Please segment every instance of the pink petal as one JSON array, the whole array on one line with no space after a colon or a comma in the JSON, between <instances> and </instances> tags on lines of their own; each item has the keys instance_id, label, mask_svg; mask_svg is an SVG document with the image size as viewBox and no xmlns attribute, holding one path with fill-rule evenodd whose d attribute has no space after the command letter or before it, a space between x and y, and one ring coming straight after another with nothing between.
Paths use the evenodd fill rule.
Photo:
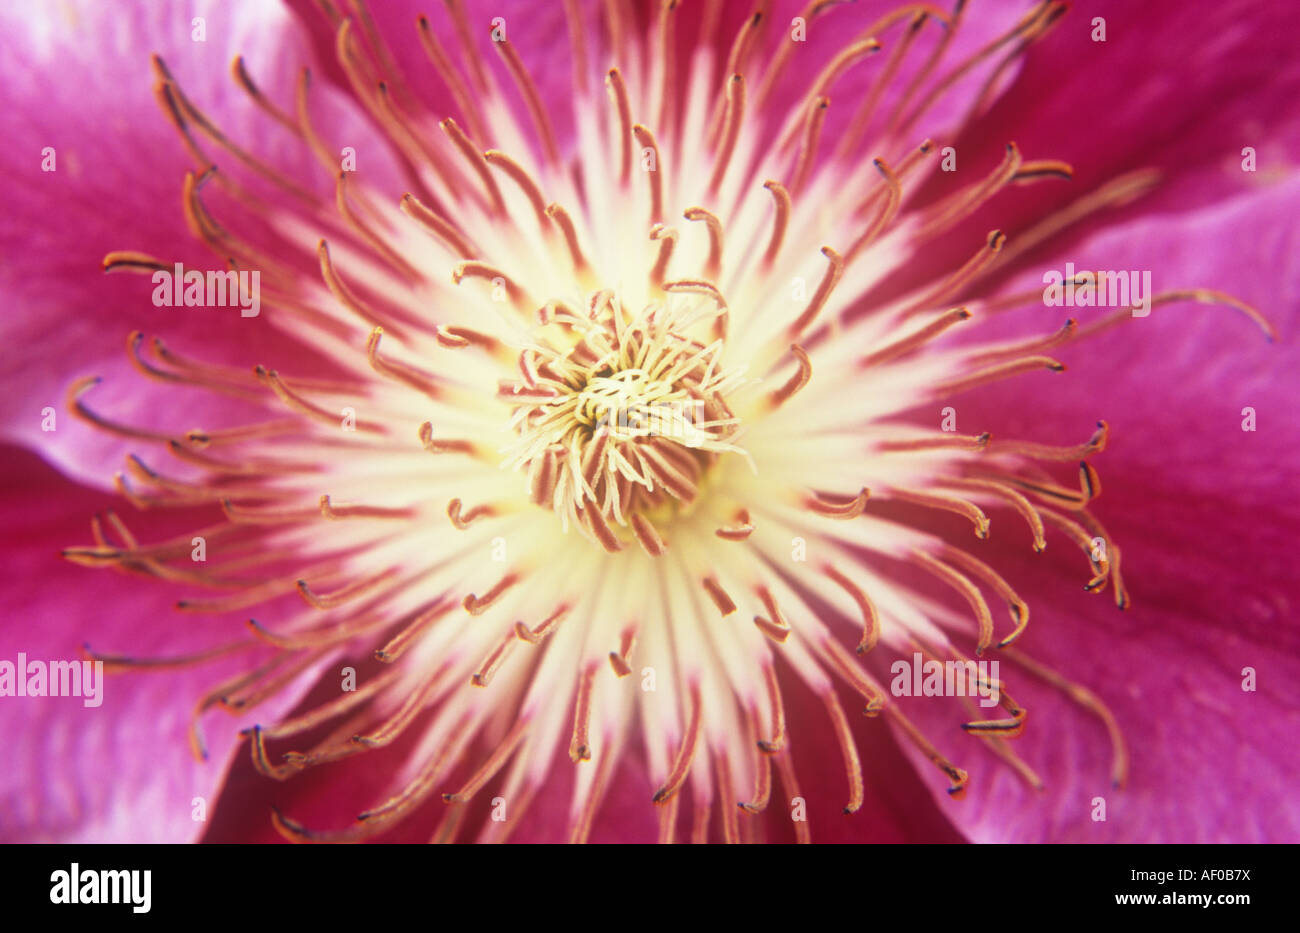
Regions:
<instances>
[{"instance_id":1,"label":"pink petal","mask_svg":"<svg viewBox=\"0 0 1300 933\"><path fill-rule=\"evenodd\" d=\"M196 798L203 798L209 819L243 721L213 712L206 723L209 760L199 764L190 753L188 739L190 715L198 696L250 664L248 653L177 671L104 675L100 706L87 709L82 698L7 697L0 701L0 731L6 738L6 766L0 775L0 835L5 841L88 842L175 842L197 839L207 825L194 819ZM243 617L213 617L201 626L172 607L179 595L194 595L191 588L76 566L58 556L64 546L90 544L89 517L98 510L113 507L129 525L136 516L122 501L67 482L29 453L5 446L6 475L0 498L5 527L13 530L0 544L0 556L10 578L0 597L0 659L15 663L21 651L31 661L79 660L84 641L98 652L144 656L176 656L244 635ZM205 515L169 515L150 531L159 535L188 533ZM292 690L268 708L292 698Z\"/></svg>"},{"instance_id":2,"label":"pink petal","mask_svg":"<svg viewBox=\"0 0 1300 933\"><path fill-rule=\"evenodd\" d=\"M28 445L83 482L104 485L130 445L74 421L64 410L64 393L73 378L100 374L106 382L86 403L106 416L134 424L178 430L229 424L240 415L227 401L199 391L184 404L187 425L170 424L174 388L144 381L128 362L122 343L131 329L162 335L177 352L244 367L263 359L309 366L311 357L275 326L273 312L243 319L234 308L153 307L148 276L101 273L101 260L112 250L139 250L198 270L223 266L186 228L181 208L181 181L190 164L175 130L164 117L153 96L149 55L160 52L188 97L226 132L296 179L317 178L324 197L333 198L331 183L303 145L261 112L228 75L232 56L242 52L255 82L279 105L291 110L297 68L311 62L294 18L272 4L244 4L206 16L207 42L191 41L191 14L177 5L135 4L130 8L82 3L0 10L0 38L7 94L0 127L6 140L3 170L13 182L0 226L0 284L8 302L1 337L9 353L0 387L26 404L9 407L0 423L0 437ZM312 93L315 118L329 117L329 132L359 148L358 166L374 184L398 187L387 146L323 85ZM205 140L205 152L222 165L233 157ZM42 430L44 408L58 411L57 431ZM45 147L54 149L56 171L41 171Z\"/></svg>"},{"instance_id":3,"label":"pink petal","mask_svg":"<svg viewBox=\"0 0 1300 933\"><path fill-rule=\"evenodd\" d=\"M1192 306L1160 308L1101 337L1060 352L1072 370L1036 387L1032 410L1020 403L1033 375L956 401L964 431L991 428L996 437L1042 436L1045 424L1059 443L1082 440L1098 416L1110 420L1112 442L1094 462L1105 490L1094 511L1120 546L1134 606L1127 614L1117 612L1109 598L1086 595L1077 589L1088 565L1071 543L1057 536L1043 555L1026 554L1027 534L1010 514L994 524L995 564L1034 609L1024 650L1101 695L1117 717L1132 754L1132 781L1121 792L1108 789L1109 746L1099 722L1004 661L1003 673L1015 698L1030 709L1026 733L1011 746L1047 780L1048 792L1037 796L955 731L957 713L920 700L932 732L948 739L944 749L973 772L969 799L948 805L949 818L975 839L1054 841L1293 841L1300 836L1300 809L1286 795L1300 757L1283 737L1294 732L1298 719L1286 688L1300 669L1300 641L1291 622L1300 594L1294 549L1300 527L1293 491L1300 485L1293 408L1300 362L1296 325L1300 302L1300 268L1293 217L1300 202L1300 182L1290 180L1187 215L1153 215L1090 238L1069 254L1081 268L1152 269L1160 287L1203 283L1231 289L1270 312L1283 337L1266 344L1255 327L1233 310ZM1102 313L1096 309L1053 308L1023 313L1076 314L1084 324ZM1219 244L1241 242L1241 231L1249 231L1249 264ZM1104 796L1111 807L1105 824L1090 818L1093 797ZM1258 692L1242 691L1243 668L1258 671ZM1242 431L1243 407L1256 411L1257 431Z\"/></svg>"}]
</instances>

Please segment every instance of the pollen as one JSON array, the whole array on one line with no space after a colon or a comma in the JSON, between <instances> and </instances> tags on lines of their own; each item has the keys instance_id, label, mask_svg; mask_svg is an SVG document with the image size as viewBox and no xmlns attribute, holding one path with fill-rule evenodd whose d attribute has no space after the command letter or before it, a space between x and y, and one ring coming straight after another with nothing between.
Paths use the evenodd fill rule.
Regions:
<instances>
[{"instance_id":1,"label":"pollen","mask_svg":"<svg viewBox=\"0 0 1300 933\"><path fill-rule=\"evenodd\" d=\"M743 373L721 366L723 340L710 338L720 310L712 300L672 293L634 313L608 292L594 297L589 315L555 312L518 359L522 379L501 385L498 397L512 408L511 427L520 437L506 452L505 465L526 472L533 502L558 512L565 527L576 525L594 541L593 520L631 531L636 517L663 525L674 511L690 507L699 494L699 486L714 460L723 454L745 454L734 441L740 427L725 398L744 385Z\"/></svg>"}]
</instances>

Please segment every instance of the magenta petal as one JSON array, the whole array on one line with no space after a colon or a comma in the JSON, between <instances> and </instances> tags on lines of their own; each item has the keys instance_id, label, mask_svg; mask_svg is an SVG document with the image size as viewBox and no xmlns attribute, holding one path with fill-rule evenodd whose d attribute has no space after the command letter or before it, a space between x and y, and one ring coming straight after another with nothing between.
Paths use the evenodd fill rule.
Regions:
<instances>
[{"instance_id":1,"label":"magenta petal","mask_svg":"<svg viewBox=\"0 0 1300 933\"><path fill-rule=\"evenodd\" d=\"M1099 694L1114 712L1132 753L1131 784L1119 792L1109 788L1110 746L1100 722L1004 660L1002 674L1014 696L1029 709L1027 732L1010 746L1045 778L1048 793L1038 796L955 729L960 711L933 700L912 701L944 749L973 772L969 797L948 807L949 817L974 839L1036 841L1294 841L1300 837L1300 809L1285 797L1300 758L1286 737L1298 724L1287 686L1300 671L1300 644L1291 621L1300 595L1293 544L1300 535L1298 444L1293 414L1300 360L1296 335L1300 280L1294 219L1300 184L1288 180L1185 215L1152 215L1092 237L1068 255L1081 268L1150 269L1159 289L1211 282L1259 305L1277 323L1282 339L1269 345L1252 323L1232 309L1170 305L1060 354L1072 368L1036 393L1032 421L1019 399L1027 387L1024 378L956 402L967 427L1007 437L1042 436L1041 423L1060 425L1053 441L1081 440L1098 417L1110 420L1112 443L1091 461L1101 474L1104 493L1093 510L1122 549L1124 573L1135 603L1125 615L1108 599L1079 592L1087 562L1059 535L1043 555L1027 554L1025 533L1012 515L996 521L990 544L1007 579L1034 608L1024 650ZM1105 313L1097 309L1040 308L1023 314L1076 315L1084 325ZM1093 799L1100 796L1109 804L1106 823L1092 821ZM1245 668L1256 670L1258 690L1242 690ZM1255 412L1256 431L1242 431L1248 408Z\"/></svg>"},{"instance_id":2,"label":"magenta petal","mask_svg":"<svg viewBox=\"0 0 1300 933\"><path fill-rule=\"evenodd\" d=\"M292 89L299 66L312 63L293 17L274 4L248 4L221 10L205 19L206 41L192 41L191 13L177 5L136 4L134 9L86 3L44 8L5 8L0 33L6 93L0 128L9 143L0 159L11 183L0 228L0 283L7 305L0 334L8 351L0 388L26 402L6 409L0 435L37 450L82 482L104 485L130 445L79 424L64 409L65 392L72 379L96 374L106 380L86 403L104 415L124 422L174 431L228 424L239 415L227 401L202 392L186 402L187 424L171 423L173 387L143 381L128 362L122 343L131 329L161 335L179 352L245 368L263 358L281 363L302 357L301 347L277 327L272 312L244 319L235 308L154 307L149 276L98 273L109 251L136 249L192 269L221 268L222 259L211 254L187 231L181 209L181 183L191 166L175 130L164 117L151 91L150 53L160 53L188 96L226 132L295 178L318 178L323 197L333 198L331 181L301 144L257 109L229 75L229 64L239 51L260 88L281 106L292 109ZM372 183L397 188L386 145L323 85L313 98L318 117L329 116L329 132L361 149L358 167ZM233 157L206 140L205 151L221 165ZM56 430L49 431L45 408L57 411Z\"/></svg>"},{"instance_id":3,"label":"magenta petal","mask_svg":"<svg viewBox=\"0 0 1300 933\"><path fill-rule=\"evenodd\" d=\"M0 836L4 841L171 842L197 839L207 825L193 816L200 797L210 818L241 727L249 722L214 711L207 718L208 761L200 763L190 754L188 736L191 712L199 695L247 666L247 653L178 671L104 675L101 706L86 708L84 698L7 697L0 701L0 733L6 737L6 767L0 770ZM99 509L114 507L129 524L136 515L119 500L68 483L30 454L5 446L6 476L0 499L7 534L0 547L9 579L0 598L0 659L15 663L21 651L31 661L79 661L84 641L99 652L145 656L175 656L243 636L242 618L216 617L200 626L172 608L176 598L193 592L152 580L75 566L58 556L64 546L90 544L89 517ZM167 524L178 534L193 526L180 515ZM293 698L291 692L268 703L270 716Z\"/></svg>"}]
</instances>

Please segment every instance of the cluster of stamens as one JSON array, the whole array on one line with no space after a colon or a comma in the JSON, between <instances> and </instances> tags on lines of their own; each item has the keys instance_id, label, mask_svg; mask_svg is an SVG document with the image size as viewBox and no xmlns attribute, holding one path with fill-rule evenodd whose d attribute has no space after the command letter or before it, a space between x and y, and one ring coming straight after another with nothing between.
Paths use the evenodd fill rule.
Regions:
<instances>
[{"instance_id":1,"label":"cluster of stamens","mask_svg":"<svg viewBox=\"0 0 1300 933\"><path fill-rule=\"evenodd\" d=\"M743 384L743 373L722 367L724 341L718 321L726 309L693 295L672 293L634 313L609 290L591 297L585 316L562 302L550 302L539 315L545 323L534 334L535 344L519 353L520 380L502 382L497 396L514 408L511 425L520 437L507 451L506 466L526 470L531 501L556 511L566 529L572 523L610 551L621 549L623 537L614 528L628 528L649 554L658 555L666 547L661 528L673 509L688 507L696 498L703 473L720 453L744 453L733 441L739 425L725 397Z\"/></svg>"}]
</instances>

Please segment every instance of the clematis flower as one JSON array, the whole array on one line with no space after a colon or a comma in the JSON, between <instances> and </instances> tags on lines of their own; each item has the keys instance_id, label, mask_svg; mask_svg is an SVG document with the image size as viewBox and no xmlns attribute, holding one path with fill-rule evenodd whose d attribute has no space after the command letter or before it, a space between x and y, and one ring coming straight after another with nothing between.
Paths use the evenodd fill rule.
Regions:
<instances>
[{"instance_id":1,"label":"clematis flower","mask_svg":"<svg viewBox=\"0 0 1300 933\"><path fill-rule=\"evenodd\" d=\"M1296 839L1294 708L1297 509L1294 434L1298 71L1282 13L1243 4L987 3L459 2L422 12L404 2L208 6L78 5L4 16L8 208L3 230L8 455L4 657L90 658L112 673L102 706L5 696L4 836L10 839L1139 841ZM927 662L948 672L940 697L918 689Z\"/></svg>"}]
</instances>

